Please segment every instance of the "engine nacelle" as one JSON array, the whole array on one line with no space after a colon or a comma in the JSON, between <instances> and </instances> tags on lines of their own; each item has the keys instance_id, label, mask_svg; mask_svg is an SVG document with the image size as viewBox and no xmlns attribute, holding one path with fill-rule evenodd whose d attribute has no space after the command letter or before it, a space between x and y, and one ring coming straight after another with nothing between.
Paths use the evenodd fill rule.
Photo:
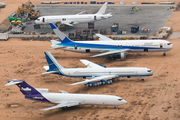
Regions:
<instances>
[{"instance_id":1,"label":"engine nacelle","mask_svg":"<svg viewBox=\"0 0 180 120\"><path fill-rule=\"evenodd\" d=\"M126 56L124 52L121 52L120 54L121 60L125 60L126 58Z\"/></svg>"},{"instance_id":2,"label":"engine nacelle","mask_svg":"<svg viewBox=\"0 0 180 120\"><path fill-rule=\"evenodd\" d=\"M100 85L105 84L106 84L107 81L105 80L100 80L99 84L100 82Z\"/></svg>"},{"instance_id":3,"label":"engine nacelle","mask_svg":"<svg viewBox=\"0 0 180 120\"><path fill-rule=\"evenodd\" d=\"M112 84L112 80L108 80L106 83L107 85L111 85Z\"/></svg>"},{"instance_id":4,"label":"engine nacelle","mask_svg":"<svg viewBox=\"0 0 180 120\"><path fill-rule=\"evenodd\" d=\"M99 83L94 83L94 87L98 87L99 85Z\"/></svg>"},{"instance_id":5,"label":"engine nacelle","mask_svg":"<svg viewBox=\"0 0 180 120\"><path fill-rule=\"evenodd\" d=\"M90 87L94 86L94 82L87 82L89 83L85 84L86 87Z\"/></svg>"}]
</instances>

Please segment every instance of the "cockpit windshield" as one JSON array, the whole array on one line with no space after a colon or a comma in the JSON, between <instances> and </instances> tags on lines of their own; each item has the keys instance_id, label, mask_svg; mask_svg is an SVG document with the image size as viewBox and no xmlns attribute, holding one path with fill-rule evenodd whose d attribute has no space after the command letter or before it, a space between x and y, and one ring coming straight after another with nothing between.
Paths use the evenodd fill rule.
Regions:
<instances>
[{"instance_id":1,"label":"cockpit windshield","mask_svg":"<svg viewBox=\"0 0 180 120\"><path fill-rule=\"evenodd\" d=\"M124 99L119 99L117 100L122 101Z\"/></svg>"},{"instance_id":2,"label":"cockpit windshield","mask_svg":"<svg viewBox=\"0 0 180 120\"><path fill-rule=\"evenodd\" d=\"M146 71L149 72L151 72L151 70Z\"/></svg>"},{"instance_id":3,"label":"cockpit windshield","mask_svg":"<svg viewBox=\"0 0 180 120\"><path fill-rule=\"evenodd\" d=\"M167 43L167 45L171 45L171 43Z\"/></svg>"},{"instance_id":4,"label":"cockpit windshield","mask_svg":"<svg viewBox=\"0 0 180 120\"><path fill-rule=\"evenodd\" d=\"M40 21L40 19L37 19L37 21Z\"/></svg>"}]
</instances>

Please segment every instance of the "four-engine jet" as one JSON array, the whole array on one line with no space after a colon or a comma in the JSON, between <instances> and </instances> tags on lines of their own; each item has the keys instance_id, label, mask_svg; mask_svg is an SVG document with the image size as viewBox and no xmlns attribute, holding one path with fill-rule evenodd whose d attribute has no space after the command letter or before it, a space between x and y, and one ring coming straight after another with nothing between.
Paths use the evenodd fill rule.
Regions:
<instances>
[{"instance_id":1,"label":"four-engine jet","mask_svg":"<svg viewBox=\"0 0 180 120\"><path fill-rule=\"evenodd\" d=\"M70 85L73 85L82 84L89 87L92 86L97 86L97 87L101 84L112 84L112 80L113 78L122 77L128 77L126 78L135 77L141 77L144 82L144 78L149 77L147 76L152 76L153 74L152 70L148 69L149 68L137 67L122 67L106 68L100 65L94 63L87 60L80 60L81 62L87 66L87 68L65 68L60 65L50 52L45 52L46 59L48 63L49 66L44 66L47 72L41 74L50 74L48 73L63 75L63 76L72 77L91 78L89 79L84 80L86 81L78 82Z\"/></svg>"},{"instance_id":2,"label":"four-engine jet","mask_svg":"<svg viewBox=\"0 0 180 120\"><path fill-rule=\"evenodd\" d=\"M49 93L49 89L44 89L34 88L28 84L24 81L20 80L12 80L12 81L6 84L5 86L15 85L15 84L19 87L21 92L25 95L25 98L42 102L47 102L55 104L58 104L55 106L43 109L41 111L48 110L59 108L65 108L80 105L111 105L115 107L116 107L119 105L121 105L127 103L127 102L120 97L111 95L90 94L72 94L62 90L59 91L63 93Z\"/></svg>"},{"instance_id":3,"label":"four-engine jet","mask_svg":"<svg viewBox=\"0 0 180 120\"><path fill-rule=\"evenodd\" d=\"M164 56L166 55L165 53L170 51L171 50L173 45L168 41L164 40L113 40L107 37L100 34L98 34L96 35L100 37L100 41L74 41L70 40L67 36L58 29L54 24L50 23L50 25L54 32L57 36L59 38L60 42L55 40L51 40L52 43L51 48L54 49L58 49L58 48L69 51L84 53L101 53L90 57L96 57L100 56L109 55L120 54L120 58L123 59L125 59L125 53L130 52L164 52Z\"/></svg>"},{"instance_id":4,"label":"four-engine jet","mask_svg":"<svg viewBox=\"0 0 180 120\"><path fill-rule=\"evenodd\" d=\"M74 24L85 23L93 22L98 21L104 19L110 18L112 16L111 13L105 14L105 13L107 6L107 2L104 3L104 4L97 13L93 14L81 14L85 11L79 13L75 15L58 15L48 16L44 16L40 17L36 20L35 21L36 24L44 24L55 23L59 23L69 26L73 26Z\"/></svg>"}]
</instances>

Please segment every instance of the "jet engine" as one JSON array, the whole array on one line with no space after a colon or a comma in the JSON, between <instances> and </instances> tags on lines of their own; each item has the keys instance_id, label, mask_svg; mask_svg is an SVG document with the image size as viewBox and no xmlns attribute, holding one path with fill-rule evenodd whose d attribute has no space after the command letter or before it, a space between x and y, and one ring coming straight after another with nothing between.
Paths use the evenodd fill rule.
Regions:
<instances>
[{"instance_id":1,"label":"jet engine","mask_svg":"<svg viewBox=\"0 0 180 120\"><path fill-rule=\"evenodd\" d=\"M99 83L94 83L94 87L98 87L99 85Z\"/></svg>"},{"instance_id":2,"label":"jet engine","mask_svg":"<svg viewBox=\"0 0 180 120\"><path fill-rule=\"evenodd\" d=\"M100 86L101 85L106 84L107 81L102 79L102 80L99 81Z\"/></svg>"},{"instance_id":3,"label":"jet engine","mask_svg":"<svg viewBox=\"0 0 180 120\"><path fill-rule=\"evenodd\" d=\"M126 56L124 52L121 52L120 54L121 60L127 59L126 58Z\"/></svg>"},{"instance_id":4,"label":"jet engine","mask_svg":"<svg viewBox=\"0 0 180 120\"><path fill-rule=\"evenodd\" d=\"M107 86L108 85L111 85L112 84L112 80L110 80L106 81Z\"/></svg>"}]
</instances>

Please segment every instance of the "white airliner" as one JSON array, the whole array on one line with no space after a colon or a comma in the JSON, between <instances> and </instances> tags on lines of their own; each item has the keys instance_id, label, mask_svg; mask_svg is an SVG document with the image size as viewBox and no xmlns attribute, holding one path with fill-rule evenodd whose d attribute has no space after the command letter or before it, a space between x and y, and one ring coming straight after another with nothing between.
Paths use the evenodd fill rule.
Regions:
<instances>
[{"instance_id":1,"label":"white airliner","mask_svg":"<svg viewBox=\"0 0 180 120\"><path fill-rule=\"evenodd\" d=\"M40 17L36 20L35 21L36 24L44 24L55 23L59 23L64 24L68 26L73 26L74 24L85 23L93 22L104 19L110 18L112 15L111 13L105 14L105 13L107 6L107 2L104 3L104 4L96 14L81 14L85 11L79 13L75 15L58 15L48 16L44 16Z\"/></svg>"},{"instance_id":2,"label":"white airliner","mask_svg":"<svg viewBox=\"0 0 180 120\"><path fill-rule=\"evenodd\" d=\"M47 108L41 110L41 111L54 109L59 108L65 108L80 105L111 105L115 107L116 107L119 105L121 105L127 103L127 102L120 97L111 95L90 94L72 94L62 90L59 91L63 93L49 93L49 89L46 89L34 88L22 80L13 80L11 81L4 86L16 85L15 84L19 87L21 92L25 95L25 98L33 100L42 102L46 102L56 104L58 105Z\"/></svg>"},{"instance_id":3,"label":"white airliner","mask_svg":"<svg viewBox=\"0 0 180 120\"><path fill-rule=\"evenodd\" d=\"M90 57L95 57L107 55L115 55L120 54L121 59L125 59L125 53L130 52L163 52L165 57L166 54L165 53L170 51L171 50L173 45L168 41L164 40L113 40L107 37L100 34L96 34L99 38L100 36L100 41L73 41L71 40L63 33L52 23L50 23L50 25L54 32L56 34L60 41L52 40L51 41L52 43L51 48L54 49L61 49L69 51L84 53L101 53Z\"/></svg>"},{"instance_id":4,"label":"white airliner","mask_svg":"<svg viewBox=\"0 0 180 120\"><path fill-rule=\"evenodd\" d=\"M149 68L135 67L123 67L117 68L119 67L113 68L105 68L104 66L96 64L87 60L80 60L81 62L87 66L87 68L66 68L62 67L52 55L50 52L45 52L46 59L47 61L49 66L44 66L47 72L41 74L50 74L48 73L63 75L63 76L72 77L91 78L89 79L84 80L86 81L78 82L70 85L84 85L88 87L95 86L93 87L97 87L102 84L112 84L112 79L114 78L121 77L125 77L129 78L134 77L141 77L143 82L145 80L143 79L149 76L152 76L153 74L152 70L148 69Z\"/></svg>"}]
</instances>

